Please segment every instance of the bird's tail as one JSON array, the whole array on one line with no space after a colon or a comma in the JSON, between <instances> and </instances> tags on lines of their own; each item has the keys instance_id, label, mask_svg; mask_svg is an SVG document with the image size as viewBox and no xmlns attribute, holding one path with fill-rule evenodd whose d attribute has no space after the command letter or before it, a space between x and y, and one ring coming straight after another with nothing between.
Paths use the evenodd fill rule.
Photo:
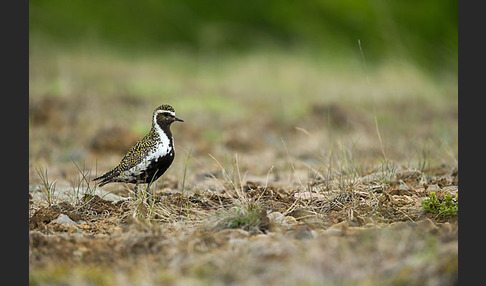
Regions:
<instances>
[{"instance_id":1,"label":"bird's tail","mask_svg":"<svg viewBox=\"0 0 486 286\"><path fill-rule=\"evenodd\" d=\"M92 180L92 181L96 181L101 180L98 184L100 187L110 182L113 177L115 177L116 173L116 170L112 170L100 176L93 179Z\"/></svg>"}]
</instances>

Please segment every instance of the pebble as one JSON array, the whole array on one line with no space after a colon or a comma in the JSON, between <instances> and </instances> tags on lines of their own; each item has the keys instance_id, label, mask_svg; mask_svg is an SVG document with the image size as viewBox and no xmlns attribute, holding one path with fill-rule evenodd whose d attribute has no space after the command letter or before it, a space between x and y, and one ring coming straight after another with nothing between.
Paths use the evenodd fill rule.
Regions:
<instances>
[{"instance_id":1,"label":"pebble","mask_svg":"<svg viewBox=\"0 0 486 286\"><path fill-rule=\"evenodd\" d=\"M296 230L293 233L293 238L296 239L300 240L305 239L310 239L314 238L316 234L315 230L314 232L309 228L311 227L304 225L300 225L302 226L298 226Z\"/></svg>"},{"instance_id":2,"label":"pebble","mask_svg":"<svg viewBox=\"0 0 486 286\"><path fill-rule=\"evenodd\" d=\"M431 192L437 192L441 190L439 186L436 184L432 184L428 186L426 190L426 191L429 195Z\"/></svg>"},{"instance_id":3,"label":"pebble","mask_svg":"<svg viewBox=\"0 0 486 286\"><path fill-rule=\"evenodd\" d=\"M298 223L296 219L292 216L285 216L285 224L288 225L293 225Z\"/></svg>"},{"instance_id":4,"label":"pebble","mask_svg":"<svg viewBox=\"0 0 486 286\"><path fill-rule=\"evenodd\" d=\"M400 180L418 180L422 174L419 170L402 170L404 171L400 171L395 174L397 179Z\"/></svg>"},{"instance_id":5,"label":"pebble","mask_svg":"<svg viewBox=\"0 0 486 286\"><path fill-rule=\"evenodd\" d=\"M282 213L278 212L273 212L267 215L268 218L271 223L283 224L285 221L285 217Z\"/></svg>"},{"instance_id":6,"label":"pebble","mask_svg":"<svg viewBox=\"0 0 486 286\"><path fill-rule=\"evenodd\" d=\"M448 193L450 194L457 193L458 191L458 186L447 186L443 188L443 191Z\"/></svg>"},{"instance_id":7,"label":"pebble","mask_svg":"<svg viewBox=\"0 0 486 286\"><path fill-rule=\"evenodd\" d=\"M424 232L430 231L437 230L438 227L436 225L431 219L427 218L424 219L416 222L417 231Z\"/></svg>"},{"instance_id":8,"label":"pebble","mask_svg":"<svg viewBox=\"0 0 486 286\"><path fill-rule=\"evenodd\" d=\"M344 233L349 226L348 222L347 221L344 221L337 223L326 229L324 233L327 234L340 234Z\"/></svg>"},{"instance_id":9,"label":"pebble","mask_svg":"<svg viewBox=\"0 0 486 286\"><path fill-rule=\"evenodd\" d=\"M249 232L242 229L224 229L220 231L219 230L218 235L227 240L231 240L247 238L251 235L250 234Z\"/></svg>"},{"instance_id":10,"label":"pebble","mask_svg":"<svg viewBox=\"0 0 486 286\"><path fill-rule=\"evenodd\" d=\"M69 216L68 216L64 214L60 214L56 219L51 221L51 223L53 222L61 224L72 225L77 225L77 223L70 219Z\"/></svg>"}]
</instances>

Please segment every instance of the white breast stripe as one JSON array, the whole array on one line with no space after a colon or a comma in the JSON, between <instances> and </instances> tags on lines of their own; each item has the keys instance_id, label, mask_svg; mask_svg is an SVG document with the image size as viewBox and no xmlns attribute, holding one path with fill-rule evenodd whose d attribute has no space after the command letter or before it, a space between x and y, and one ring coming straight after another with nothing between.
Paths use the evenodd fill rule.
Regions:
<instances>
[{"instance_id":1,"label":"white breast stripe","mask_svg":"<svg viewBox=\"0 0 486 286\"><path fill-rule=\"evenodd\" d=\"M128 175L137 176L141 174L142 172L146 170L152 160L158 161L158 159L163 157L167 155L170 151L170 140L163 130L156 124L154 124L157 134L160 139L160 143L156 147L154 151L149 152L145 158L136 166L127 171Z\"/></svg>"}]
</instances>

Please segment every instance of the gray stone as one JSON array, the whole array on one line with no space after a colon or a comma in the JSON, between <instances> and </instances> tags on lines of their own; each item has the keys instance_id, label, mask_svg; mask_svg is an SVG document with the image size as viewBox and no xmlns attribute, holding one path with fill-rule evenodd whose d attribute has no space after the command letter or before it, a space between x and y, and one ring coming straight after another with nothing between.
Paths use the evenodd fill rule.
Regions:
<instances>
[{"instance_id":1,"label":"gray stone","mask_svg":"<svg viewBox=\"0 0 486 286\"><path fill-rule=\"evenodd\" d=\"M64 214L60 214L56 219L51 221L51 222L55 222L60 224L73 225L77 225L77 223L70 219L69 216L68 216Z\"/></svg>"},{"instance_id":2,"label":"gray stone","mask_svg":"<svg viewBox=\"0 0 486 286\"><path fill-rule=\"evenodd\" d=\"M285 217L282 213L278 212L273 212L267 215L271 223L283 224L285 221Z\"/></svg>"}]
</instances>

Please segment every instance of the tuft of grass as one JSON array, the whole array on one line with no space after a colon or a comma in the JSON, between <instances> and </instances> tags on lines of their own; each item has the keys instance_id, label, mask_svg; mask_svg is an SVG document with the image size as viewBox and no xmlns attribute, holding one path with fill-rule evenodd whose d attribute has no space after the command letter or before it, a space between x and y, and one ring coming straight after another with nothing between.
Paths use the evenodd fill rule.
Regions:
<instances>
[{"instance_id":1,"label":"tuft of grass","mask_svg":"<svg viewBox=\"0 0 486 286\"><path fill-rule=\"evenodd\" d=\"M40 167L36 169L36 171L40 178L42 182L42 184L44 188L44 193L48 204L50 207L53 203L54 198L55 188L56 181L50 182L49 183L48 171L47 173L47 168L44 169Z\"/></svg>"},{"instance_id":2,"label":"tuft of grass","mask_svg":"<svg viewBox=\"0 0 486 286\"><path fill-rule=\"evenodd\" d=\"M215 216L217 222L215 228L218 229L224 229L229 228L233 229L238 228L245 230L253 234L260 233L268 229L269 225L269 221L266 209L259 199L261 198L253 199L249 197L244 189L240 172L239 165L238 155L235 153L234 168L234 178L229 174L215 157L209 154L212 159L215 160L221 169L229 187L232 190L227 192L232 201L231 206L223 208L217 211ZM233 190L236 194L231 194Z\"/></svg>"},{"instance_id":3,"label":"tuft of grass","mask_svg":"<svg viewBox=\"0 0 486 286\"><path fill-rule=\"evenodd\" d=\"M138 190L137 196L134 202L135 203L134 208L133 217L141 221L147 222L151 222L154 220L156 212L156 206L155 189L154 191L155 185L153 179L150 183L146 184L144 188Z\"/></svg>"},{"instance_id":4,"label":"tuft of grass","mask_svg":"<svg viewBox=\"0 0 486 286\"><path fill-rule=\"evenodd\" d=\"M187 171L189 163L189 160L191 156L192 151L192 147L187 154L185 161L184 168L183 176L182 180L181 195L181 201L185 200L184 199L184 197L186 182ZM189 217L189 207L190 209L188 197L187 195L185 201L186 217ZM181 204L180 208L180 213L182 213L182 211L183 205Z\"/></svg>"},{"instance_id":5,"label":"tuft of grass","mask_svg":"<svg viewBox=\"0 0 486 286\"><path fill-rule=\"evenodd\" d=\"M238 228L248 231L252 234L263 232L268 229L269 223L266 210L262 204L257 201L251 200L245 201L239 201L232 207L218 211L217 215L218 221L216 228L229 228L233 229Z\"/></svg>"},{"instance_id":6,"label":"tuft of grass","mask_svg":"<svg viewBox=\"0 0 486 286\"><path fill-rule=\"evenodd\" d=\"M388 160L384 160L386 161L381 161L381 164L379 168L378 167L378 172L380 172L381 176L379 180L378 180L380 184L381 184L383 189L390 187L392 182L392 178L395 176L398 167L395 162L394 162Z\"/></svg>"},{"instance_id":7,"label":"tuft of grass","mask_svg":"<svg viewBox=\"0 0 486 286\"><path fill-rule=\"evenodd\" d=\"M91 179L91 169L86 168L83 162L82 169L73 159L72 161L79 173L77 178L72 182L74 193L74 198L76 203L80 202L80 192L84 192L85 194L81 199L84 204L88 204L94 197L95 192L96 188L96 183L93 189L90 187ZM84 188L86 190L81 190ZM88 194L88 196L85 195Z\"/></svg>"},{"instance_id":8,"label":"tuft of grass","mask_svg":"<svg viewBox=\"0 0 486 286\"><path fill-rule=\"evenodd\" d=\"M418 168L417 169L424 173L427 168L430 164L429 165L430 157L430 151L427 145L426 145L421 152L419 152L418 164Z\"/></svg>"},{"instance_id":9,"label":"tuft of grass","mask_svg":"<svg viewBox=\"0 0 486 286\"><path fill-rule=\"evenodd\" d=\"M184 169L182 181L182 185L181 190L182 188L182 194L184 194L185 190L186 181L187 171L189 163L189 160L191 156L192 152L192 147L188 152L186 157L184 165Z\"/></svg>"},{"instance_id":10,"label":"tuft of grass","mask_svg":"<svg viewBox=\"0 0 486 286\"><path fill-rule=\"evenodd\" d=\"M438 196L435 192L431 192L428 198L423 201L422 202L423 209L428 212L436 213L440 216L446 217L453 216L457 215L458 211L458 194L448 194L444 196Z\"/></svg>"}]
</instances>

